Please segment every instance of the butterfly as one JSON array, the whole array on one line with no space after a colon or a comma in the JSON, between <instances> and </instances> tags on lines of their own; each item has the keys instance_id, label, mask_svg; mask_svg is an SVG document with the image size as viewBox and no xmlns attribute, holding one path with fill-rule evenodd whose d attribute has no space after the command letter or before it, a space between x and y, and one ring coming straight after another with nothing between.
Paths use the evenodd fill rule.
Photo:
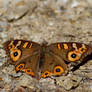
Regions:
<instances>
[{"instance_id":1,"label":"butterfly","mask_svg":"<svg viewBox=\"0 0 92 92\"><path fill-rule=\"evenodd\" d=\"M48 45L49 44L42 44L42 45L32 41L22 40L9 40L11 41L6 41L4 44L4 48L6 52L6 53L10 59L8 62L9 64L13 64L15 67L16 72L23 72L31 76L36 78L38 77L42 78L46 78L52 76L59 76L63 75L67 73L69 69L69 64L74 64L76 66L81 63L83 62L84 58L91 54L92 52L92 46L81 43L73 42L59 42Z\"/></svg>"}]
</instances>

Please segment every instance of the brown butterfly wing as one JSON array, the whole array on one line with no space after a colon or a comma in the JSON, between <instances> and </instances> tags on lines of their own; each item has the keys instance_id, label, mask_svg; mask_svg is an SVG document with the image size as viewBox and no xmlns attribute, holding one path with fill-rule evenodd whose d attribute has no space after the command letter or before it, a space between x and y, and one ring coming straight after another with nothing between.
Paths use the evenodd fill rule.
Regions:
<instances>
[{"instance_id":1,"label":"brown butterfly wing","mask_svg":"<svg viewBox=\"0 0 92 92\"><path fill-rule=\"evenodd\" d=\"M60 43L56 43L49 46L50 51L55 54L61 57L62 57L63 60L67 62L64 63L73 63L77 65L78 64L82 62L83 62L84 58L92 53L92 46L81 43L71 42L64 42Z\"/></svg>"},{"instance_id":2,"label":"brown butterfly wing","mask_svg":"<svg viewBox=\"0 0 92 92\"><path fill-rule=\"evenodd\" d=\"M42 73L42 77L46 77L52 75L50 74L58 76L56 75L62 75L62 73L63 73L68 70L70 69L67 68L67 64L70 63L74 63L76 65L82 63L80 62L84 62L83 61L86 56L91 54L92 52L92 47L88 45L80 43L70 42L66 43L68 42L64 42L60 43L55 43L48 46L45 53L43 63L41 69ZM61 70L62 71L63 69L63 72L61 72L60 73L60 68ZM60 67L57 67L58 66Z\"/></svg>"},{"instance_id":3,"label":"brown butterfly wing","mask_svg":"<svg viewBox=\"0 0 92 92\"><path fill-rule=\"evenodd\" d=\"M16 67L16 71L23 71L30 75L35 76L37 73L39 66L40 53L41 49L40 45L34 42L22 40L15 40L11 41L8 41L4 43L4 48L6 51L6 52L10 58L11 60L8 62L15 65Z\"/></svg>"},{"instance_id":4,"label":"brown butterfly wing","mask_svg":"<svg viewBox=\"0 0 92 92\"><path fill-rule=\"evenodd\" d=\"M50 52L46 52L44 55L43 63L42 64L40 68L41 70L41 77L45 78L51 76L51 75L58 76L59 76L65 73L67 69L67 66L64 62L62 58L57 55L53 54L55 53Z\"/></svg>"}]
</instances>

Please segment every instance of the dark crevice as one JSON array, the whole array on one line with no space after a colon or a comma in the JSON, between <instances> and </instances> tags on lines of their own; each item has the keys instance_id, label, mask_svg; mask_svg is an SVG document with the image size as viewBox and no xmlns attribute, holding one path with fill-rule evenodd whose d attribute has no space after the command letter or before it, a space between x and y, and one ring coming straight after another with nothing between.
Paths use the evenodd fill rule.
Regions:
<instances>
[{"instance_id":1,"label":"dark crevice","mask_svg":"<svg viewBox=\"0 0 92 92\"><path fill-rule=\"evenodd\" d=\"M7 21L10 22L14 22L21 19L28 14L29 10L27 11L22 15L16 19L14 18L10 20Z\"/></svg>"},{"instance_id":2,"label":"dark crevice","mask_svg":"<svg viewBox=\"0 0 92 92\"><path fill-rule=\"evenodd\" d=\"M87 61L92 59L92 54L90 55L89 55L83 59L83 61L79 64L75 66L74 67L71 71L75 71L76 70L81 66L87 63Z\"/></svg>"},{"instance_id":3,"label":"dark crevice","mask_svg":"<svg viewBox=\"0 0 92 92\"><path fill-rule=\"evenodd\" d=\"M69 64L70 62L69 61L65 61L64 59L65 64Z\"/></svg>"}]
</instances>

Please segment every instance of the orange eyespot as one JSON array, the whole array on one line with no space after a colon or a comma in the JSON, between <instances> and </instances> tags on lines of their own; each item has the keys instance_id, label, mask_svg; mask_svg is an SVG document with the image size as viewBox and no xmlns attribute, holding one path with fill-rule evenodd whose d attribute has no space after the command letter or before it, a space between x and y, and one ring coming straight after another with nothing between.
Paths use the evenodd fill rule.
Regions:
<instances>
[{"instance_id":1,"label":"orange eyespot","mask_svg":"<svg viewBox=\"0 0 92 92\"><path fill-rule=\"evenodd\" d=\"M74 62L72 61L76 61L80 59L81 53L78 51L72 51L68 53L68 60Z\"/></svg>"},{"instance_id":2,"label":"orange eyespot","mask_svg":"<svg viewBox=\"0 0 92 92\"><path fill-rule=\"evenodd\" d=\"M16 71L19 71L24 69L25 65L26 64L20 64L16 66Z\"/></svg>"},{"instance_id":3,"label":"orange eyespot","mask_svg":"<svg viewBox=\"0 0 92 92\"><path fill-rule=\"evenodd\" d=\"M10 46L9 44L8 49L14 49L15 47L13 44L11 45Z\"/></svg>"},{"instance_id":4,"label":"orange eyespot","mask_svg":"<svg viewBox=\"0 0 92 92\"><path fill-rule=\"evenodd\" d=\"M33 73L32 69L23 69L23 71L29 75L34 76L34 71Z\"/></svg>"},{"instance_id":5,"label":"orange eyespot","mask_svg":"<svg viewBox=\"0 0 92 92\"><path fill-rule=\"evenodd\" d=\"M47 71L46 71L40 76L44 78L51 76L51 72Z\"/></svg>"},{"instance_id":6,"label":"orange eyespot","mask_svg":"<svg viewBox=\"0 0 92 92\"><path fill-rule=\"evenodd\" d=\"M86 52L87 48L79 48L79 52L82 53Z\"/></svg>"},{"instance_id":7,"label":"orange eyespot","mask_svg":"<svg viewBox=\"0 0 92 92\"><path fill-rule=\"evenodd\" d=\"M60 66L56 66L54 69L54 75L62 75L60 74L64 73L64 69Z\"/></svg>"},{"instance_id":8,"label":"orange eyespot","mask_svg":"<svg viewBox=\"0 0 92 92\"><path fill-rule=\"evenodd\" d=\"M11 58L15 63L18 59L19 61L19 59L21 55L21 51L17 49L12 49L10 55Z\"/></svg>"}]
</instances>

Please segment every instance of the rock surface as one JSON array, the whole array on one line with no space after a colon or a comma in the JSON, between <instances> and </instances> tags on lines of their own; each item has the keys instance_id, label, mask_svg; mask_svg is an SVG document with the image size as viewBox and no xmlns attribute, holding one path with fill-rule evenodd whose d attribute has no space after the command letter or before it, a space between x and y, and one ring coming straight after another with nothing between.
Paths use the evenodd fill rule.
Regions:
<instances>
[{"instance_id":1,"label":"rock surface","mask_svg":"<svg viewBox=\"0 0 92 92\"><path fill-rule=\"evenodd\" d=\"M6 55L2 44L6 41L10 39L20 39L31 40L36 42L41 43L45 40L49 43L58 42L74 42L72 41L78 42L82 42L88 44L92 44L92 0L0 0L0 66L2 66L7 61L5 57ZM68 75L69 76L64 76L57 78L54 80L49 78L47 79L42 79L38 81L25 74L16 74L13 64L5 67L2 67L2 69L0 69L0 92L68 92L92 92L92 60L89 60L86 64L82 66L77 70L73 73Z\"/></svg>"}]
</instances>

